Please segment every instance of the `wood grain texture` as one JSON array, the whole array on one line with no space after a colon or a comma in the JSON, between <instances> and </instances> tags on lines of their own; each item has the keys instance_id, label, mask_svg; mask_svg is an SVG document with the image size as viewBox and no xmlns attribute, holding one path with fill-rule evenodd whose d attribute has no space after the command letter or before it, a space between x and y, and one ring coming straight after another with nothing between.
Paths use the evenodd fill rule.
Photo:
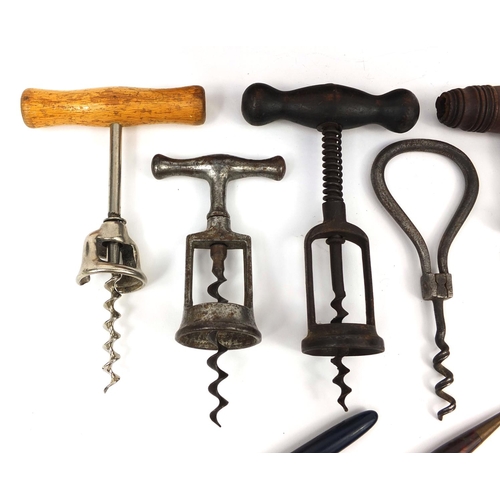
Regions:
<instances>
[{"instance_id":1,"label":"wood grain texture","mask_svg":"<svg viewBox=\"0 0 500 500\"><path fill-rule=\"evenodd\" d=\"M128 87L110 87L70 91L57 91L28 88L24 91L21 98L21 113L26 126L34 128L61 125L108 126L114 122L124 126L166 123L178 123L196 125L203 124L205 120L205 91L199 85L179 88L163 89L148 89Z\"/></svg>"}]
</instances>

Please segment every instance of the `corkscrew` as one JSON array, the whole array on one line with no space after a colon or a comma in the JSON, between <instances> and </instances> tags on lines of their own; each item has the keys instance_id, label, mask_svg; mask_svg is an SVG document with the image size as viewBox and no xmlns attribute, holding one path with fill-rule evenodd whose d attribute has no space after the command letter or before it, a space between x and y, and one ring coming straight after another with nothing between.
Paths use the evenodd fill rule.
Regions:
<instances>
[{"instance_id":1,"label":"corkscrew","mask_svg":"<svg viewBox=\"0 0 500 500\"><path fill-rule=\"evenodd\" d=\"M376 354L384 351L384 341L376 333L370 258L368 237L360 228L347 222L345 205L343 199L341 142L342 130L375 123L400 134L411 129L419 117L419 104L414 94L407 90L399 89L380 96L373 96L359 90L334 84L319 85L286 92L280 91L264 84L256 83L245 89L242 100L242 114L251 125L263 125L279 119L284 119L319 130L323 135L323 222L310 230L305 239L306 292L308 332L302 343L302 352L309 355L332 357L332 362L338 369L338 374L332 381L342 390L338 402L346 412L345 398L351 391L343 379L349 371L342 361L344 356L352 356ZM348 314L342 304L346 296L343 271L342 246L347 240L361 248L364 284L366 324L347 323L343 320ZM312 245L315 240L323 240L329 247L331 270L331 279L334 298L330 304L336 315L329 324L317 324L314 291Z\"/></svg>"},{"instance_id":2,"label":"corkscrew","mask_svg":"<svg viewBox=\"0 0 500 500\"><path fill-rule=\"evenodd\" d=\"M217 372L218 377L209 387L209 392L218 399L219 404L210 414L211 421L220 426L217 416L219 411L229 403L218 392L218 386L228 375L218 367L218 359L227 350L251 347L259 343L262 337L254 320L251 250L251 240L249 236L232 232L230 224L230 217L226 207L226 188L229 181L250 176L261 176L280 181L285 173L285 163L282 157L276 157L266 160L251 160L225 155L213 155L191 159L177 160L157 154L152 161L152 173L156 179L182 175L204 179L209 183L211 203L210 210L207 216L207 227L206 231L188 235L186 242L186 260L184 310L181 325L175 336L177 342L188 347L218 351L206 361L210 368ZM219 293L219 288L226 280L224 273L224 265L228 250L243 250L244 296L242 305L230 302ZM209 250L213 264L212 271L217 280L207 288L207 293L217 301L193 304L193 262L195 249Z\"/></svg>"},{"instance_id":3,"label":"corkscrew","mask_svg":"<svg viewBox=\"0 0 500 500\"><path fill-rule=\"evenodd\" d=\"M415 139L397 142L383 149L376 158L373 164L371 177L374 190L381 203L410 239L417 250L422 271L421 284L422 295L423 299L432 301L437 329L435 339L439 352L433 359L434 368L444 378L435 385L435 393L449 404L437 413L439 420L456 409L456 400L444 391L454 380L453 373L443 366L443 362L449 357L450 353L449 347L445 341L446 328L444 316L444 301L453 296L452 283L452 277L448 269L448 255L451 244L468 216L477 198L479 186L479 180L475 169L469 158L461 151L448 143L425 139ZM465 179L465 190L461 201L442 237L438 249L437 258L439 273L433 273L428 248L420 233L390 193L384 178L385 167L391 159L403 153L416 151L439 154L451 159L460 169Z\"/></svg>"},{"instance_id":4,"label":"corkscrew","mask_svg":"<svg viewBox=\"0 0 500 500\"><path fill-rule=\"evenodd\" d=\"M121 149L122 127L152 123L171 123L202 124L205 118L204 90L200 87L193 86L176 89L143 89L123 87L103 88L78 91L52 91L28 88L21 97L21 109L24 121L30 127L37 127L72 124L110 127L110 163L108 216L98 230L91 233L85 240L82 263L77 279L79 286L89 282L92 274L109 273L112 277L104 284L111 297L103 304L110 316L103 325L109 336L103 347L109 355L109 360L102 368L111 378L104 392L119 381L120 377L113 371L113 364L121 358L114 348L114 344L121 336L115 329L115 322L121 317L114 305L122 294L138 290L146 284L146 278L141 269L137 247L128 234L125 220L121 216Z\"/></svg>"}]
</instances>

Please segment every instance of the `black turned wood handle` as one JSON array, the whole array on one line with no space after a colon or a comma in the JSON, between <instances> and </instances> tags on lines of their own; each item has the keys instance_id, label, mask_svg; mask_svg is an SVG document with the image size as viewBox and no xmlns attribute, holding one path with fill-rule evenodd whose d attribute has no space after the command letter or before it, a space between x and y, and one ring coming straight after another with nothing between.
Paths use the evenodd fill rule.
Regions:
<instances>
[{"instance_id":1,"label":"black turned wood handle","mask_svg":"<svg viewBox=\"0 0 500 500\"><path fill-rule=\"evenodd\" d=\"M333 122L340 124L343 129L354 128L369 124L378 124L394 132L402 133L411 129L419 118L419 104L415 95L408 90L398 89L379 96L370 95L360 90L335 84L326 84L307 87L290 91L281 91L262 83L255 83L246 89L242 98L242 112L245 119L252 125L264 125L279 119L284 119L313 128L317 128L326 123Z\"/></svg>"}]
</instances>

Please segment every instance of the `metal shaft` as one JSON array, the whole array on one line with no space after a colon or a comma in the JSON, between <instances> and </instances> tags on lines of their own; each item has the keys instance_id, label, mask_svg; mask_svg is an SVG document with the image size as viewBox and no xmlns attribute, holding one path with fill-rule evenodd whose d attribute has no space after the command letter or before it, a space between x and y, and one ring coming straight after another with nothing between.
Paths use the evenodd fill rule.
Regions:
<instances>
[{"instance_id":1,"label":"metal shaft","mask_svg":"<svg viewBox=\"0 0 500 500\"><path fill-rule=\"evenodd\" d=\"M117 123L110 124L110 166L109 189L109 204L108 217L120 217L121 207L121 146L122 126Z\"/></svg>"},{"instance_id":2,"label":"metal shaft","mask_svg":"<svg viewBox=\"0 0 500 500\"><path fill-rule=\"evenodd\" d=\"M122 126L117 123L110 124L110 162L109 185L109 199L108 218L115 217L120 218L121 208L121 148ZM120 260L120 246L116 243L110 243L108 247L108 262L118 264Z\"/></svg>"}]
</instances>

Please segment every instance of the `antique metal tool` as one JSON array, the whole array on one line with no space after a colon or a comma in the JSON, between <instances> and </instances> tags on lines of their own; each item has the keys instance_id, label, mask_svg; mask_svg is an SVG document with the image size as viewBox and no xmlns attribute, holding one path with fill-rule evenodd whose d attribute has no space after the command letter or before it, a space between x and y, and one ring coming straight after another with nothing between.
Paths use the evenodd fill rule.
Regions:
<instances>
[{"instance_id":1,"label":"antique metal tool","mask_svg":"<svg viewBox=\"0 0 500 500\"><path fill-rule=\"evenodd\" d=\"M468 216L477 198L479 186L479 181L475 168L470 160L462 151L447 143L439 141L424 139L414 139L394 143L382 150L376 158L373 164L371 177L374 190L381 203L410 239L417 250L422 270L421 287L423 300L432 300L437 329L435 340L437 346L440 350L433 360L434 369L444 377L435 387L436 394L450 404L437 413L439 420L456 409L456 400L443 390L453 382L453 373L442 365L443 361L448 358L450 351L445 341L446 327L445 323L443 302L453 296L452 279L448 269L448 253L452 242ZM439 273L433 273L428 248L420 233L396 201L389 191L384 176L385 168L389 161L398 155L408 152L427 152L442 155L452 160L460 169L465 179L465 190L461 201L442 237L438 249L437 258Z\"/></svg>"},{"instance_id":2,"label":"antique metal tool","mask_svg":"<svg viewBox=\"0 0 500 500\"><path fill-rule=\"evenodd\" d=\"M25 89L21 99L21 108L24 121L30 127L41 127L66 124L110 127L110 170L108 215L99 229L91 233L85 240L82 265L77 277L78 284L86 284L94 273L110 273L111 277L104 285L111 295L104 305L111 315L103 325L110 337L103 347L109 354L109 360L103 367L111 379L104 392L121 379L112 369L113 365L120 357L114 350L114 342L121 337L115 329L115 322L120 316L115 307L115 302L122 294L138 290L146 284L146 278L140 267L139 256L136 245L128 234L125 221L121 216L121 143L122 127L156 123L168 123L203 124L205 117L204 88L193 86L174 89L143 89L124 87L101 88L78 91L54 91L35 89Z\"/></svg>"},{"instance_id":3,"label":"antique metal tool","mask_svg":"<svg viewBox=\"0 0 500 500\"><path fill-rule=\"evenodd\" d=\"M376 333L368 237L361 229L347 222L343 198L341 144L342 129L354 128L370 124L378 124L394 132L402 133L411 129L418 119L419 105L415 95L407 90L399 89L380 96L373 96L359 90L334 84L319 85L286 92L280 91L259 82L247 88L242 97L242 114L251 125L263 125L279 119L286 119L321 131L323 135L323 212L324 222L311 229L305 239L306 292L307 304L308 332L302 343L302 352L308 355L333 357L332 362L338 369L338 375L332 380L342 390L338 402L346 412L345 398L351 391L343 379L349 371L342 362L342 357L375 354L384 352L384 341ZM342 303L345 296L342 254L342 246L347 240L361 248L364 281L366 324L342 322L348 313L343 307ZM335 296L330 305L336 314L329 324L317 324L314 292L312 245L314 240L324 240L329 247L331 267L332 288Z\"/></svg>"},{"instance_id":4,"label":"antique metal tool","mask_svg":"<svg viewBox=\"0 0 500 500\"><path fill-rule=\"evenodd\" d=\"M249 236L231 231L229 214L226 208L226 188L229 181L246 177L259 176L281 181L285 173L285 162L280 156L265 160L251 160L225 155L214 155L182 160L169 158L162 155L156 155L152 161L152 172L155 178L160 179L173 176L182 175L204 179L209 183L211 203L210 210L207 216L207 227L206 231L188 235L186 242L186 260L184 310L181 325L175 337L180 344L190 347L218 351L207 360L208 365L217 372L218 377L209 387L209 392L219 400L219 404L210 414L211 420L220 426L217 417L218 411L229 403L218 393L218 384L228 376L218 366L217 360L226 350L246 348L258 344L261 340L261 335L255 323L253 308L252 266L251 257L251 240ZM243 251L244 289L244 299L242 305L230 302L219 294L219 288L226 280L224 273L227 250L239 249ZM208 287L207 293L218 301L193 304L193 262L195 249L209 250L213 263L212 272L217 280Z\"/></svg>"}]
</instances>

